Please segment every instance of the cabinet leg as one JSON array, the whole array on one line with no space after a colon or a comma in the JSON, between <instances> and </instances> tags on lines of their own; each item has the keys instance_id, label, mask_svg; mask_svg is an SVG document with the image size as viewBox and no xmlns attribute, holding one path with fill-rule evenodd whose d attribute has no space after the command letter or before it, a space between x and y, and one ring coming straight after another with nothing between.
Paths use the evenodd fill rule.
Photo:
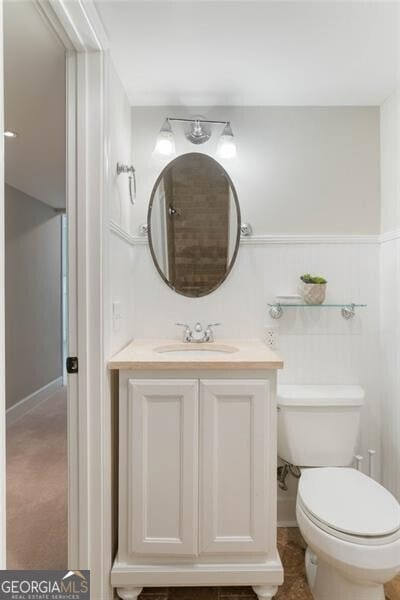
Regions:
<instances>
[{"instance_id":1,"label":"cabinet leg","mask_svg":"<svg viewBox=\"0 0 400 600\"><path fill-rule=\"evenodd\" d=\"M117 590L118 596L123 600L137 600L137 599L143 588L139 587L118 587Z\"/></svg>"},{"instance_id":2,"label":"cabinet leg","mask_svg":"<svg viewBox=\"0 0 400 600\"><path fill-rule=\"evenodd\" d=\"M274 586L253 586L253 589L258 598L258 600L271 600L277 592L278 591L278 587Z\"/></svg>"}]
</instances>

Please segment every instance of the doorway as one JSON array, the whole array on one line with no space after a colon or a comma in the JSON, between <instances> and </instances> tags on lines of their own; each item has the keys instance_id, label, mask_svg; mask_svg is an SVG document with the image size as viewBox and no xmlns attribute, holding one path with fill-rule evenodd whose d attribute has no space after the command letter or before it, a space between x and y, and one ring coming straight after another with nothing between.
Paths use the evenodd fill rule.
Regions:
<instances>
[{"instance_id":1,"label":"doorway","mask_svg":"<svg viewBox=\"0 0 400 600\"><path fill-rule=\"evenodd\" d=\"M5 190L5 246L6 396L7 520L7 569L65 569L68 563L68 531L67 380L63 367L66 351L67 313L66 308L66 232L67 228L66 151L66 48L37 3L32 0L21 2L5 1L4 6Z\"/></svg>"},{"instance_id":2,"label":"doorway","mask_svg":"<svg viewBox=\"0 0 400 600\"><path fill-rule=\"evenodd\" d=\"M106 149L109 137L107 113L108 101L107 72L109 59L107 38L94 8L90 3L38 0L32 0L65 45L67 70L67 158L68 275L68 353L79 359L79 371L68 375L68 569L90 569L93 576L91 583L91 594L97 598L111 598L112 590L110 585L112 516L110 492L111 476L108 466L111 462L109 416L110 410L108 376L105 366L105 304L108 294L106 271L107 241L103 208L109 183ZM0 567L6 569L5 434L5 359L4 276L3 261L0 262L0 463ZM4 256L4 185L0 187L0 253ZM4 181L4 160L0 160L0 181ZM0 87L3 88L3 59L0 63ZM3 123L3 107L0 94L0 122ZM3 10L0 10L0 28L3 29ZM0 156L4 145L0 145Z\"/></svg>"}]
</instances>

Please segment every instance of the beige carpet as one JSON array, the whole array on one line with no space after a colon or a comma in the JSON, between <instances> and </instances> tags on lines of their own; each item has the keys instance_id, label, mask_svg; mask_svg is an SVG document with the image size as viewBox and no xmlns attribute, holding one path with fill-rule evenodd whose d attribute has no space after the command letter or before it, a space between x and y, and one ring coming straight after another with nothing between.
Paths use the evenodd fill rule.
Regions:
<instances>
[{"instance_id":1,"label":"beige carpet","mask_svg":"<svg viewBox=\"0 0 400 600\"><path fill-rule=\"evenodd\" d=\"M7 568L12 569L67 569L67 412L66 389L62 388L7 428Z\"/></svg>"}]
</instances>

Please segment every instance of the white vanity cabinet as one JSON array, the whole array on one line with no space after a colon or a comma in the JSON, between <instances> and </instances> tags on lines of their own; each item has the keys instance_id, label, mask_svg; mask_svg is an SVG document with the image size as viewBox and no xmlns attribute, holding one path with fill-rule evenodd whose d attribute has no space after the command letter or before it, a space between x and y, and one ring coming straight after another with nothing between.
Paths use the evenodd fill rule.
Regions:
<instances>
[{"instance_id":1,"label":"white vanity cabinet","mask_svg":"<svg viewBox=\"0 0 400 600\"><path fill-rule=\"evenodd\" d=\"M256 380L146 380L133 378L128 380L127 402L121 402L120 474L126 503L121 515L121 529L126 531L126 559L147 555L166 555L195 556L204 554L257 553L268 547L268 487L275 482L267 480L267 448L270 398L268 381Z\"/></svg>"},{"instance_id":2,"label":"white vanity cabinet","mask_svg":"<svg viewBox=\"0 0 400 600\"><path fill-rule=\"evenodd\" d=\"M118 553L112 572L112 581L122 599L136 599L143 586L253 585L260 598L271 598L282 580L282 568L276 548L276 436L275 371L250 378L232 378L232 373L206 374L195 377L167 377L161 372L158 377L122 371L120 375L119 419L119 522Z\"/></svg>"},{"instance_id":3,"label":"white vanity cabinet","mask_svg":"<svg viewBox=\"0 0 400 600\"><path fill-rule=\"evenodd\" d=\"M189 586L252 586L259 598L271 599L283 580L283 571L276 545L276 477L277 455L276 398L276 370L282 362L260 343L254 350L238 352L236 358L187 359L152 358L155 350L138 352L128 349L117 356L110 367L119 370L119 416L118 551L111 573L111 582L122 600L136 600L143 587ZM257 347L264 360L255 360Z\"/></svg>"}]
</instances>

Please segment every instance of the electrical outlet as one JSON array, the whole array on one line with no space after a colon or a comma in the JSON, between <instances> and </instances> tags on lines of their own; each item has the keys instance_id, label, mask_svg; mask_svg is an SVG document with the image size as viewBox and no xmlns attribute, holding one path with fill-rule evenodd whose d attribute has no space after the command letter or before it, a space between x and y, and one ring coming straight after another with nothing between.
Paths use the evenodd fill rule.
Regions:
<instances>
[{"instance_id":1,"label":"electrical outlet","mask_svg":"<svg viewBox=\"0 0 400 600\"><path fill-rule=\"evenodd\" d=\"M277 333L275 329L271 327L266 327L265 330L265 339L266 345L272 349L276 348L277 344Z\"/></svg>"}]
</instances>

